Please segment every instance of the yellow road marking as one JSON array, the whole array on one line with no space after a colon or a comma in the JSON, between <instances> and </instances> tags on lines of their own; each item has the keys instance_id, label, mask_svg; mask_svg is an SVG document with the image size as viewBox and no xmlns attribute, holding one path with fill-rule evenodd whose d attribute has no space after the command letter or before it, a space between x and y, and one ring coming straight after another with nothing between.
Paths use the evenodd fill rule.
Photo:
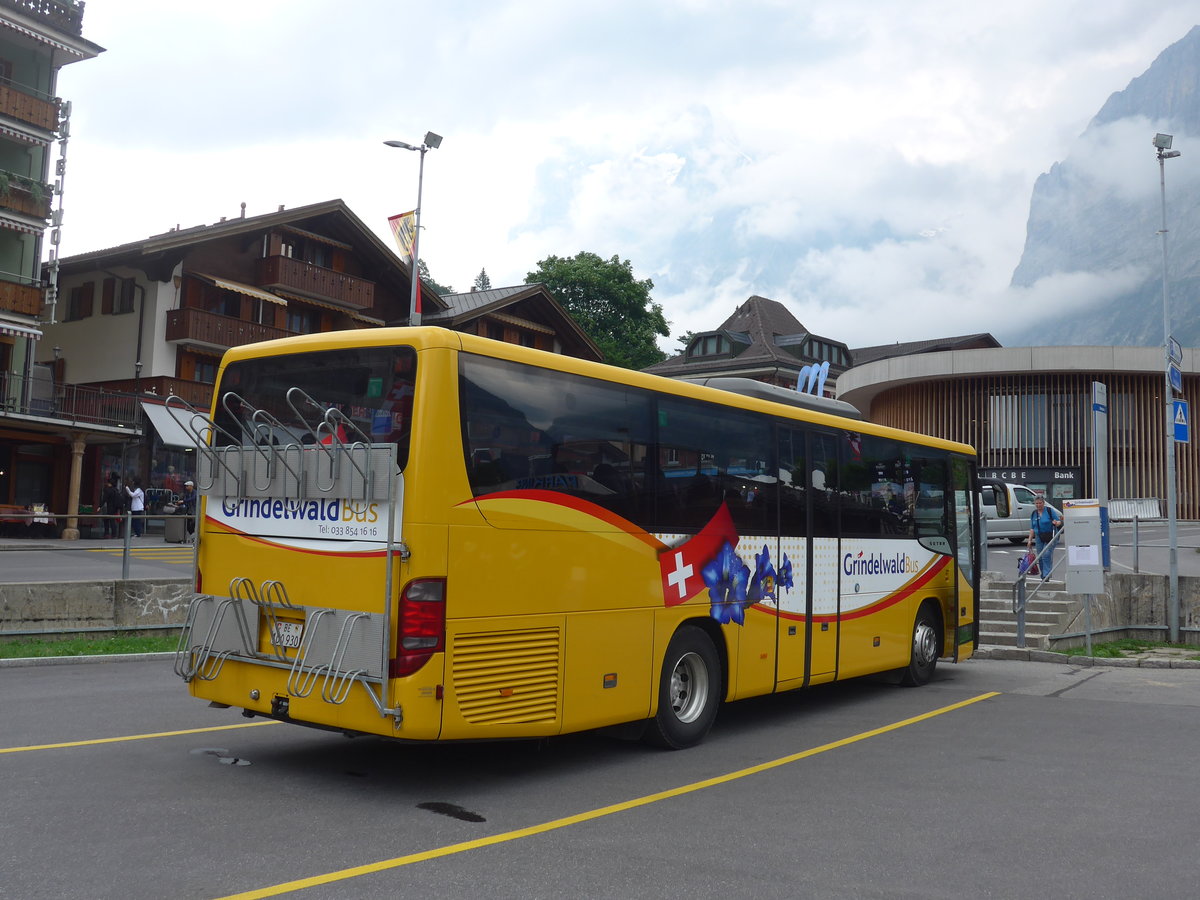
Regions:
<instances>
[{"instance_id":1,"label":"yellow road marking","mask_svg":"<svg viewBox=\"0 0 1200 900\"><path fill-rule=\"evenodd\" d=\"M164 732L115 737L49 744L4 748L0 748L0 754L52 749L57 749L169 737L192 734L197 734L278 724L276 720L265 721Z\"/></svg>"},{"instance_id":2,"label":"yellow road marking","mask_svg":"<svg viewBox=\"0 0 1200 900\"><path fill-rule=\"evenodd\" d=\"M377 862L349 868L224 897L217 900L256 900L367 875L541 834L688 794L757 774L871 738L966 707L977 702L999 696L999 692L990 692L916 716L803 751L722 775L615 804L520 829Z\"/></svg>"}]
</instances>

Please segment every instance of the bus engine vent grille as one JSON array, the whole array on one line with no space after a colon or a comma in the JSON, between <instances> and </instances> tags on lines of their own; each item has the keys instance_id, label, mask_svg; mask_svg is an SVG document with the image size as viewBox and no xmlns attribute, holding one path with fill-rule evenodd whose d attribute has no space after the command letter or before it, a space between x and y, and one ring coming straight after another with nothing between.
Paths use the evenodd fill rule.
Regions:
<instances>
[{"instance_id":1,"label":"bus engine vent grille","mask_svg":"<svg viewBox=\"0 0 1200 900\"><path fill-rule=\"evenodd\" d=\"M503 725L554 721L558 717L561 650L561 637L559 628L465 634L455 635L453 643L453 689L463 719L470 724Z\"/></svg>"}]
</instances>

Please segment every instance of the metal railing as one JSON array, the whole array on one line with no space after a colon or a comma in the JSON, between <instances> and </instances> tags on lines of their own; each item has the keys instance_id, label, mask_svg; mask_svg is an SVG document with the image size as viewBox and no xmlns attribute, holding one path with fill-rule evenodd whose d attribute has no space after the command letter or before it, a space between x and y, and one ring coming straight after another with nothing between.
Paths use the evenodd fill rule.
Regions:
<instances>
[{"instance_id":1,"label":"metal railing","mask_svg":"<svg viewBox=\"0 0 1200 900\"><path fill-rule=\"evenodd\" d=\"M1045 543L1032 562L1024 571L1020 572L1013 586L1013 611L1016 618L1017 633L1016 638L1018 648L1025 648L1025 617L1028 600L1040 590L1053 573L1054 566L1052 552L1064 530L1060 528L1055 531L1051 540ZM1028 595L1026 589L1026 581L1036 566L1041 582ZM1049 558L1051 568L1043 578L1040 574L1045 558Z\"/></svg>"},{"instance_id":2,"label":"metal railing","mask_svg":"<svg viewBox=\"0 0 1200 900\"><path fill-rule=\"evenodd\" d=\"M57 384L44 377L29 377L8 373L0 373L0 416L11 414L43 417L72 424L87 424L113 426L139 430L142 416L137 396L84 385Z\"/></svg>"}]
</instances>

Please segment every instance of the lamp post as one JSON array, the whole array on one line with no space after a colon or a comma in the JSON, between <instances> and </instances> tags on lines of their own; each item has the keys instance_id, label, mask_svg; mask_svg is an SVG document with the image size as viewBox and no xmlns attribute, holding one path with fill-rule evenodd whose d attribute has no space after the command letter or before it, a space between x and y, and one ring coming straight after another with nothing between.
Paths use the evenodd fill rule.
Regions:
<instances>
[{"instance_id":1,"label":"lamp post","mask_svg":"<svg viewBox=\"0 0 1200 900\"><path fill-rule=\"evenodd\" d=\"M415 212L414 233L411 266L410 314L410 325L421 325L421 314L417 307L417 301L419 286L419 242L423 179L424 154L429 150L439 148L443 137L432 132L427 132L419 146L396 140L390 140L383 142L386 146L419 152L420 156L418 187L418 200Z\"/></svg>"},{"instance_id":2,"label":"lamp post","mask_svg":"<svg viewBox=\"0 0 1200 900\"><path fill-rule=\"evenodd\" d=\"M1163 305L1166 448L1167 481L1166 498L1168 521L1169 565L1168 636L1171 643L1178 643L1180 639L1180 612L1178 582L1178 551L1176 497L1176 473L1173 390L1171 379L1171 338L1168 293L1167 237L1165 181L1165 159L1180 157L1180 152L1171 150L1173 135L1158 133L1153 140L1160 168L1160 180L1162 223L1159 233L1162 237L1162 287Z\"/></svg>"}]
</instances>

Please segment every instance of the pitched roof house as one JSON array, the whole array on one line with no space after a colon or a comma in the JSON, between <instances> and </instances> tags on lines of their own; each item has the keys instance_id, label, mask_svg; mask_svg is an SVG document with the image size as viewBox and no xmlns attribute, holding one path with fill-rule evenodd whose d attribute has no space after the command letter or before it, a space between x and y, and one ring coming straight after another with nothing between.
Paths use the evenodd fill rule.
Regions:
<instances>
[{"instance_id":1,"label":"pitched roof house","mask_svg":"<svg viewBox=\"0 0 1200 900\"><path fill-rule=\"evenodd\" d=\"M851 355L845 343L809 332L782 303L756 295L749 297L718 329L693 334L683 353L649 367L644 371L673 378L696 378L708 376L742 377L790 388L796 387L802 368L829 362L829 380L824 392L831 397L835 377L851 365Z\"/></svg>"}]
</instances>

